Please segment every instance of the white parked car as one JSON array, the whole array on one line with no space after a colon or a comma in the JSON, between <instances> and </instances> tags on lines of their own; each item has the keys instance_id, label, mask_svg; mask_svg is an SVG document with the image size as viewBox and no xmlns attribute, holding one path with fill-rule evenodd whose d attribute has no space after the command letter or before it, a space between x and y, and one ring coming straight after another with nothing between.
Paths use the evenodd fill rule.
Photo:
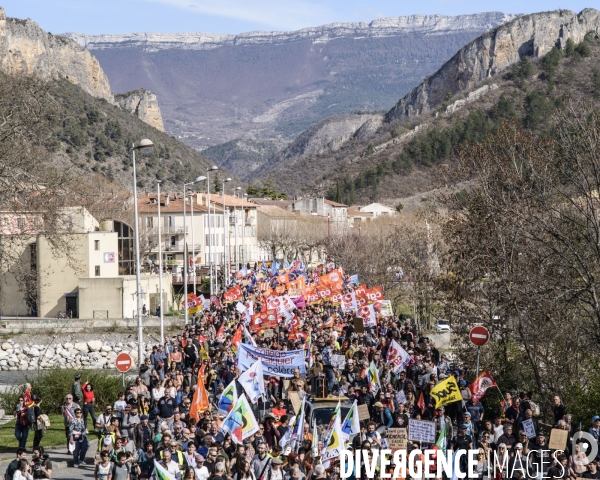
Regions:
<instances>
[{"instance_id":1,"label":"white parked car","mask_svg":"<svg viewBox=\"0 0 600 480\"><path fill-rule=\"evenodd\" d=\"M451 330L450 325L448 320L439 319L433 327L434 331L441 332L450 332Z\"/></svg>"}]
</instances>

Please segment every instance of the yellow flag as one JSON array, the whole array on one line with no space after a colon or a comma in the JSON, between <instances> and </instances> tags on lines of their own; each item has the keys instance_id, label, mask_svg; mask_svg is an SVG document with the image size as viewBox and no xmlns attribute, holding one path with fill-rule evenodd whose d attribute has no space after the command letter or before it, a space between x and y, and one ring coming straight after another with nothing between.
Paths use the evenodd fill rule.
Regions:
<instances>
[{"instance_id":1,"label":"yellow flag","mask_svg":"<svg viewBox=\"0 0 600 480\"><path fill-rule=\"evenodd\" d=\"M200 355L201 353L201 359L203 360L207 360L209 359L209 355L208 354L204 348L205 347L201 346Z\"/></svg>"},{"instance_id":2,"label":"yellow flag","mask_svg":"<svg viewBox=\"0 0 600 480\"><path fill-rule=\"evenodd\" d=\"M455 377L450 377L434 386L430 392L430 395L435 399L436 403L435 408L451 403L462 400L462 395L456 381Z\"/></svg>"}]
</instances>

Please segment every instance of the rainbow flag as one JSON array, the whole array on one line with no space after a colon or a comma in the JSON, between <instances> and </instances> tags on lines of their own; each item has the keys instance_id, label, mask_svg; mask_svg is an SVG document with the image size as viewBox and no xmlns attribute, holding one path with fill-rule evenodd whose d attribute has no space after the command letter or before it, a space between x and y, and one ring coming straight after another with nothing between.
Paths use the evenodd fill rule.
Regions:
<instances>
[{"instance_id":1,"label":"rainbow flag","mask_svg":"<svg viewBox=\"0 0 600 480\"><path fill-rule=\"evenodd\" d=\"M233 441L237 444L242 444L243 440L257 432L260 429L258 423L245 396L241 396L238 401L221 424L220 430L225 434L229 433Z\"/></svg>"},{"instance_id":2,"label":"rainbow flag","mask_svg":"<svg viewBox=\"0 0 600 480\"><path fill-rule=\"evenodd\" d=\"M236 389L235 380L233 380L224 390L221 395L218 402L218 413L225 415L229 413L234 406L237 400L237 393Z\"/></svg>"}]
</instances>

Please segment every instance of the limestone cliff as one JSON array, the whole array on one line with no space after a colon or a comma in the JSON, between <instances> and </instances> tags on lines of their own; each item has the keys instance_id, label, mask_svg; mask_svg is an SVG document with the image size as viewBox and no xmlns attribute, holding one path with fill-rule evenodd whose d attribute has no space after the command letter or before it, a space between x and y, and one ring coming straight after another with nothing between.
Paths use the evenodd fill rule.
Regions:
<instances>
[{"instance_id":1,"label":"limestone cliff","mask_svg":"<svg viewBox=\"0 0 600 480\"><path fill-rule=\"evenodd\" d=\"M579 14L566 10L561 10L525 15L498 27L472 41L460 50L436 72L402 98L386 116L387 121L407 121L423 113L427 113L441 104L448 92L452 94L471 89L480 81L505 70L525 56L535 57L543 56L555 46L563 47L569 37L575 42L580 42L589 31L600 33L600 12L594 9L585 9Z\"/></svg>"},{"instance_id":2,"label":"limestone cliff","mask_svg":"<svg viewBox=\"0 0 600 480\"><path fill-rule=\"evenodd\" d=\"M164 127L161 113L156 96L155 94L144 89L137 90L121 94L115 96L115 101L120 107L136 116L146 123L161 131L164 131Z\"/></svg>"},{"instance_id":3,"label":"limestone cliff","mask_svg":"<svg viewBox=\"0 0 600 480\"><path fill-rule=\"evenodd\" d=\"M44 32L34 21L7 18L4 9L0 7L0 70L9 73L16 73L35 74L44 79L53 79L61 76L66 78L92 96L112 102L113 98L108 79L94 56L88 51L72 40Z\"/></svg>"}]
</instances>

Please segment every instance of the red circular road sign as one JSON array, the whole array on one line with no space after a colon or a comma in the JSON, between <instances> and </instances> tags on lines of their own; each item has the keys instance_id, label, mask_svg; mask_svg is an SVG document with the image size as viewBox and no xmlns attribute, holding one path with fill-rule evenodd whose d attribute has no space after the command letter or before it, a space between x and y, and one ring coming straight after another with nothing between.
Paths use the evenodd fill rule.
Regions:
<instances>
[{"instance_id":1,"label":"red circular road sign","mask_svg":"<svg viewBox=\"0 0 600 480\"><path fill-rule=\"evenodd\" d=\"M133 365L133 360L130 354L126 352L121 352L116 358L115 362L117 370L122 373L125 373L129 371Z\"/></svg>"},{"instance_id":2,"label":"red circular road sign","mask_svg":"<svg viewBox=\"0 0 600 480\"><path fill-rule=\"evenodd\" d=\"M476 326L471 329L469 335L470 340L474 345L479 347L485 345L489 340L489 332L486 327L480 326Z\"/></svg>"}]
</instances>

